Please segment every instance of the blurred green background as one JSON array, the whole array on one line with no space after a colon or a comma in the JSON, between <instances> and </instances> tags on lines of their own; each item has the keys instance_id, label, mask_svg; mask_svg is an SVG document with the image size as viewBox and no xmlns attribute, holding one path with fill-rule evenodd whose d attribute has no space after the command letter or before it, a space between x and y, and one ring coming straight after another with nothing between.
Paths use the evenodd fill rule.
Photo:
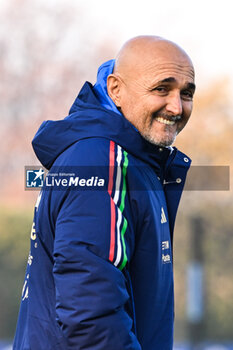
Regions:
<instances>
[{"instance_id":1,"label":"blurred green background","mask_svg":"<svg viewBox=\"0 0 233 350\"><path fill-rule=\"evenodd\" d=\"M31 140L42 121L46 119L61 119L67 115L69 108L83 83L88 80L94 83L98 66L103 62L114 57L122 43L133 36L141 34L154 34L166 37L180 44L193 59L197 75L197 92L195 98L193 115L186 128L174 144L193 159L193 165L226 165L232 167L233 144L232 140L233 130L232 101L231 96L233 72L231 39L232 25L229 15L229 2L223 0L220 6L209 1L195 2L191 11L183 0L161 4L154 1L135 2L131 1L114 3L106 2L83 1L7 0L0 3L0 72L1 76L0 95L0 137L1 141L0 156L1 175L0 204L0 339L12 339L14 335L29 247L29 242L34 206L38 191L24 191L24 165L39 165L34 155L31 146ZM233 341L233 267L233 198L231 189L227 191L184 191L176 223L174 249L176 318L175 325L175 338L177 342L189 339L189 326L187 316L187 268L194 249L192 243L192 217L204 221L201 242L204 258L204 274L203 339L213 341Z\"/></svg>"}]
</instances>

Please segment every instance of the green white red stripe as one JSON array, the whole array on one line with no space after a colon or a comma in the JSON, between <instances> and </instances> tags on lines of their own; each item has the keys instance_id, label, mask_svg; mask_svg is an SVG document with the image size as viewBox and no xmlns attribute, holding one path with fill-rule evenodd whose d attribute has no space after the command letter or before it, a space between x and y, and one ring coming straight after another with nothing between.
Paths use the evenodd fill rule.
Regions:
<instances>
[{"instance_id":1,"label":"green white red stripe","mask_svg":"<svg viewBox=\"0 0 233 350\"><path fill-rule=\"evenodd\" d=\"M115 143L112 141L110 141L109 158L109 175L108 192L110 196L111 226L110 224L110 241L109 260L117 267L121 270L124 268L127 262L127 257L125 241L124 237L127 227L127 219L122 215L125 207L126 185L126 178L128 163L128 153L125 151L122 152L122 148L118 145L115 147ZM117 166L115 170L115 158ZM114 183L114 175L116 172L115 181ZM117 155L115 155L115 149L116 147ZM117 214L117 223L116 220L116 212Z\"/></svg>"},{"instance_id":2,"label":"green white red stripe","mask_svg":"<svg viewBox=\"0 0 233 350\"><path fill-rule=\"evenodd\" d=\"M110 196L111 216L110 236L110 245L109 260L112 261L114 257L115 245L115 219L116 221L115 214L115 207L114 202L112 198L113 182L114 173L115 153L115 145L113 141L110 141L109 160L109 177L108 188L108 192Z\"/></svg>"}]
</instances>

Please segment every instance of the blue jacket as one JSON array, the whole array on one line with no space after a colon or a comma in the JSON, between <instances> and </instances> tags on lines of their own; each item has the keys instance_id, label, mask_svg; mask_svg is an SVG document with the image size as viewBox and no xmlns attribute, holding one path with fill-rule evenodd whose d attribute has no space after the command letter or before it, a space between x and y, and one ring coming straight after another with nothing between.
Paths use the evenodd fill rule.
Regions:
<instances>
[{"instance_id":1,"label":"blue jacket","mask_svg":"<svg viewBox=\"0 0 233 350\"><path fill-rule=\"evenodd\" d=\"M171 350L173 341L174 296L173 287L172 241L175 218L190 159L176 149L171 150L155 146L146 141L128 121L119 113L102 106L90 83L85 83L73 105L67 118L59 121L47 121L42 124L33 141L33 147L42 164L49 170L48 181L37 200L31 235L31 246L23 289L21 305L13 349L18 350L63 350L67 349L84 350ZM62 184L58 180L53 187L51 182L54 178L66 180Z\"/></svg>"}]
</instances>

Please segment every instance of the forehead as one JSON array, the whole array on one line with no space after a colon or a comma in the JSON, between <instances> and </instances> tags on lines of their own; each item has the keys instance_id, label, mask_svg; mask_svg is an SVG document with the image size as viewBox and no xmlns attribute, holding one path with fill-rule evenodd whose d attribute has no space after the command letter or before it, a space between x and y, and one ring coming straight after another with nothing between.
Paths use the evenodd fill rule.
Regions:
<instances>
[{"instance_id":1,"label":"forehead","mask_svg":"<svg viewBox=\"0 0 233 350\"><path fill-rule=\"evenodd\" d=\"M141 67L142 69L139 75L139 78L150 84L154 84L160 81L173 77L177 81L179 81L183 83L187 82L188 83L194 83L194 69L191 63L184 60L182 61L172 61L156 62L152 62ZM170 81L168 79L167 83L174 83L171 78Z\"/></svg>"}]
</instances>

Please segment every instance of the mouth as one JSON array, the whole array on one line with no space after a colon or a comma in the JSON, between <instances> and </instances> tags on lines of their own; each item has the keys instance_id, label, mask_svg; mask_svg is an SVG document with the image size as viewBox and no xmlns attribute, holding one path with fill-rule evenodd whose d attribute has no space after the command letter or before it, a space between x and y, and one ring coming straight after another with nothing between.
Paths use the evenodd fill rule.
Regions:
<instances>
[{"instance_id":1,"label":"mouth","mask_svg":"<svg viewBox=\"0 0 233 350\"><path fill-rule=\"evenodd\" d=\"M157 117L159 118L156 118L156 122L157 121L163 124L170 125L174 125L175 123L175 121L172 121L161 117Z\"/></svg>"},{"instance_id":2,"label":"mouth","mask_svg":"<svg viewBox=\"0 0 233 350\"><path fill-rule=\"evenodd\" d=\"M172 119L169 119L159 116L155 118L156 121L163 124L168 125L174 125L177 121L181 119L181 116L178 116Z\"/></svg>"}]
</instances>

